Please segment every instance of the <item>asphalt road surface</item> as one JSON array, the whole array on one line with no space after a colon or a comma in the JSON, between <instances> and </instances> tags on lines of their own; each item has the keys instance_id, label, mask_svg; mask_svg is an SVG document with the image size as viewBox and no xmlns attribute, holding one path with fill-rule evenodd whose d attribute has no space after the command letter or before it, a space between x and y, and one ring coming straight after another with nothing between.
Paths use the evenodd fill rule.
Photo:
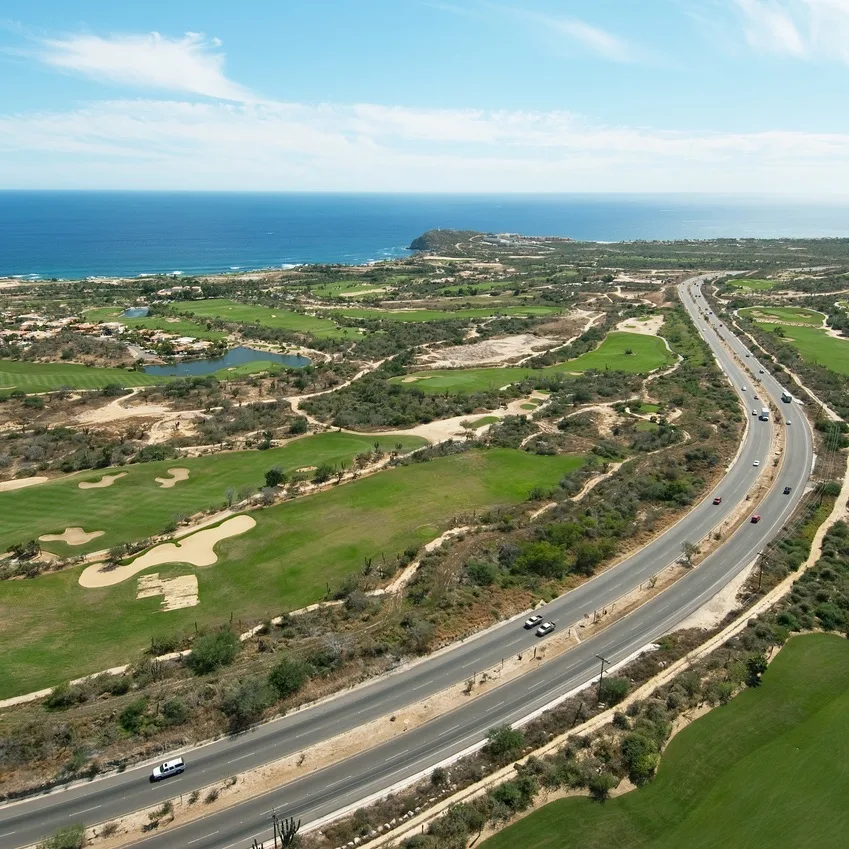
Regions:
<instances>
[{"instance_id":1,"label":"asphalt road surface","mask_svg":"<svg viewBox=\"0 0 849 849\"><path fill-rule=\"evenodd\" d=\"M762 522L744 524L714 553L662 594L575 648L464 706L379 746L232 808L137 842L146 849L225 849L249 846L252 837L269 837L269 810L302 818L305 825L417 774L482 740L490 726L515 721L597 676L600 654L615 664L656 640L712 598L779 532L802 497L813 463L811 430L802 411L780 401L782 386L767 372L761 376L755 355L745 358L748 349L725 329L715 330L716 317L702 317L707 302L696 299L701 276L679 285L683 302L742 399L746 413L764 405L753 400L754 394L769 395L777 408L793 420L790 428L782 420L774 425L786 428L787 449L772 490L758 507ZM23 847L72 822L98 823L183 794L298 751L418 701L539 643L522 625L523 616L335 698L236 736L183 752L188 768L180 777L149 785L150 764L0 808L0 847ZM576 624L680 558L684 541L700 541L734 510L752 489L760 470L753 463L771 467L771 424L752 416L740 453L719 485L683 519L634 555L538 611L557 622L560 630ZM713 495L723 496L721 506L712 505Z\"/></svg>"}]
</instances>

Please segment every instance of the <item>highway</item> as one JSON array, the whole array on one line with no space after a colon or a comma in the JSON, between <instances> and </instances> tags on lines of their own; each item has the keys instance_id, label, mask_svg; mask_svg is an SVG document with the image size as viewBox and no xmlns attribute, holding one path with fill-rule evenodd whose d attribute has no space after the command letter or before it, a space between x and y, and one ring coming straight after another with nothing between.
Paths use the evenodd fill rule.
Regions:
<instances>
[{"instance_id":1,"label":"highway","mask_svg":"<svg viewBox=\"0 0 849 849\"><path fill-rule=\"evenodd\" d=\"M456 710L355 757L313 773L272 792L187 825L138 841L146 849L225 849L249 845L251 836L268 837L268 812L273 806L283 815L301 817L306 824L427 769L480 741L491 726L514 721L594 678L598 671L597 653L616 664L669 631L723 588L780 531L801 498L812 467L812 435L803 412L780 401L781 387L768 372L759 376L755 355L744 361L762 382L757 394L767 393L781 413L792 411L792 427L785 427L788 447L774 486L757 509L764 519L758 524L745 523L716 551L665 592L573 649ZM97 823L160 802L298 751L422 699L538 643L517 619L497 626L465 642L311 708L294 713L246 733L185 752L187 771L177 778L153 785L147 782L148 765L0 808L0 847L23 847L72 822ZM771 424L752 417L738 458L715 490L674 526L632 556L539 610L562 630L608 604L680 558L683 541L699 541L731 514L752 488L760 470L752 464L770 465ZM679 285L682 301L740 395L747 417L754 405L753 376L744 372L702 316L693 295L702 276ZM722 336L743 359L747 349L724 329ZM712 505L713 495L722 495L721 506Z\"/></svg>"}]
</instances>

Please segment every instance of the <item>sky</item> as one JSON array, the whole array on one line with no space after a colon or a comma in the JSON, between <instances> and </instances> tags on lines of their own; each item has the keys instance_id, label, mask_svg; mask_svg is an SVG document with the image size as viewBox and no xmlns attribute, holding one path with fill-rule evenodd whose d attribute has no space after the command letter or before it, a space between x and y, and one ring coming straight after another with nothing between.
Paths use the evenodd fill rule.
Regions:
<instances>
[{"instance_id":1,"label":"sky","mask_svg":"<svg viewBox=\"0 0 849 849\"><path fill-rule=\"evenodd\" d=\"M112 0L4 0L0 9L0 188L431 192L679 192L796 194L811 197L849 193L849 0L317 0L150 0L117 4Z\"/></svg>"}]
</instances>

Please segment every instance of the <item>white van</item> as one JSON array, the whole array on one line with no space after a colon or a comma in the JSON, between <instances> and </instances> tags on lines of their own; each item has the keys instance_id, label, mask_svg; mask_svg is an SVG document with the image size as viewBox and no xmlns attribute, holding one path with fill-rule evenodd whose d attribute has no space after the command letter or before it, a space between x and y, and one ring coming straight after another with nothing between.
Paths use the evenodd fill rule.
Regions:
<instances>
[{"instance_id":1,"label":"white van","mask_svg":"<svg viewBox=\"0 0 849 849\"><path fill-rule=\"evenodd\" d=\"M150 777L150 781L153 782L161 780L183 772L185 767L183 758L176 758L156 766L153 770Z\"/></svg>"}]
</instances>

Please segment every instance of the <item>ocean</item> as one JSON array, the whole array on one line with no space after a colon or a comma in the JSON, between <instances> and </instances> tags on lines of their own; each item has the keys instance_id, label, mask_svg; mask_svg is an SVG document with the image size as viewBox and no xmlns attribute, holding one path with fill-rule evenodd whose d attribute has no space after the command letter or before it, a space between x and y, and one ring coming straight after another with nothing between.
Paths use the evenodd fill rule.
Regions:
<instances>
[{"instance_id":1,"label":"ocean","mask_svg":"<svg viewBox=\"0 0 849 849\"><path fill-rule=\"evenodd\" d=\"M593 195L421 195L0 191L0 275L74 279L92 276L136 276L163 273L200 274L315 263L360 264L408 255L408 243L428 229L447 228L562 236L595 241L705 239L720 237L849 237L849 201L811 201L764 197Z\"/></svg>"}]
</instances>

